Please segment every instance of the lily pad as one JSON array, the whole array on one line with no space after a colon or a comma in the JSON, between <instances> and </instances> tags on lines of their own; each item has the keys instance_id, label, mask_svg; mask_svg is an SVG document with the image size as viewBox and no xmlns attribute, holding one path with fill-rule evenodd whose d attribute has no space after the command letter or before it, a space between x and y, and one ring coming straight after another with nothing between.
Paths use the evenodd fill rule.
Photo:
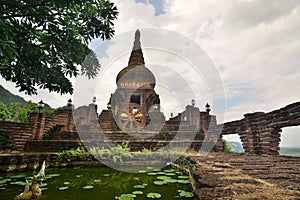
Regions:
<instances>
[{"instance_id":1,"label":"lily pad","mask_svg":"<svg viewBox=\"0 0 300 200\"><path fill-rule=\"evenodd\" d=\"M149 172L151 173L147 173L147 175L152 176L154 176L158 174L154 172Z\"/></svg>"},{"instance_id":2,"label":"lily pad","mask_svg":"<svg viewBox=\"0 0 300 200\"><path fill-rule=\"evenodd\" d=\"M175 179L170 179L172 178L168 179L165 179L164 182L169 183L176 183L178 181Z\"/></svg>"},{"instance_id":3,"label":"lily pad","mask_svg":"<svg viewBox=\"0 0 300 200\"><path fill-rule=\"evenodd\" d=\"M165 175L165 172L157 172L158 175Z\"/></svg>"},{"instance_id":4,"label":"lily pad","mask_svg":"<svg viewBox=\"0 0 300 200\"><path fill-rule=\"evenodd\" d=\"M111 174L105 174L102 176L107 177L111 176L109 175Z\"/></svg>"},{"instance_id":5,"label":"lily pad","mask_svg":"<svg viewBox=\"0 0 300 200\"><path fill-rule=\"evenodd\" d=\"M161 194L157 193L154 193L152 192L147 194L147 198L161 198Z\"/></svg>"},{"instance_id":6,"label":"lily pad","mask_svg":"<svg viewBox=\"0 0 300 200\"><path fill-rule=\"evenodd\" d=\"M146 187L145 185L134 185L133 187L136 189L142 189Z\"/></svg>"},{"instance_id":7,"label":"lily pad","mask_svg":"<svg viewBox=\"0 0 300 200\"><path fill-rule=\"evenodd\" d=\"M133 199L137 196L136 195L132 194L123 194L117 199L122 200L135 200Z\"/></svg>"},{"instance_id":8,"label":"lily pad","mask_svg":"<svg viewBox=\"0 0 300 200\"><path fill-rule=\"evenodd\" d=\"M153 183L156 185L163 185L168 183L164 181L163 181L154 181Z\"/></svg>"},{"instance_id":9,"label":"lily pad","mask_svg":"<svg viewBox=\"0 0 300 200\"><path fill-rule=\"evenodd\" d=\"M135 195L142 195L143 193L143 191L133 191L132 194Z\"/></svg>"},{"instance_id":10,"label":"lily pad","mask_svg":"<svg viewBox=\"0 0 300 200\"><path fill-rule=\"evenodd\" d=\"M25 186L27 184L25 182L21 181L17 181L15 182L11 182L10 184L14 185L18 185Z\"/></svg>"},{"instance_id":11,"label":"lily pad","mask_svg":"<svg viewBox=\"0 0 300 200\"><path fill-rule=\"evenodd\" d=\"M169 179L170 179L170 177L166 176L159 176L156 178L162 180Z\"/></svg>"},{"instance_id":12,"label":"lily pad","mask_svg":"<svg viewBox=\"0 0 300 200\"><path fill-rule=\"evenodd\" d=\"M146 171L144 170L140 170L137 172L142 173L146 173Z\"/></svg>"},{"instance_id":13,"label":"lily pad","mask_svg":"<svg viewBox=\"0 0 300 200\"><path fill-rule=\"evenodd\" d=\"M65 184L63 185L70 185L71 183L67 181L63 183Z\"/></svg>"},{"instance_id":14,"label":"lily pad","mask_svg":"<svg viewBox=\"0 0 300 200\"><path fill-rule=\"evenodd\" d=\"M48 188L44 187L39 189L41 189L41 191L48 190Z\"/></svg>"},{"instance_id":15,"label":"lily pad","mask_svg":"<svg viewBox=\"0 0 300 200\"><path fill-rule=\"evenodd\" d=\"M69 187L68 186L65 186L57 188L62 191L65 190L69 189Z\"/></svg>"},{"instance_id":16,"label":"lily pad","mask_svg":"<svg viewBox=\"0 0 300 200\"><path fill-rule=\"evenodd\" d=\"M179 195L181 196L179 197L185 197L189 198L194 197L194 193L192 192L187 192L183 190L184 191L181 191Z\"/></svg>"},{"instance_id":17,"label":"lily pad","mask_svg":"<svg viewBox=\"0 0 300 200\"><path fill-rule=\"evenodd\" d=\"M20 175L15 175L10 177L10 178L15 179L27 177L26 176L25 174L18 174Z\"/></svg>"},{"instance_id":18,"label":"lily pad","mask_svg":"<svg viewBox=\"0 0 300 200\"><path fill-rule=\"evenodd\" d=\"M168 173L175 172L175 170L173 169L166 169L168 170L164 170L164 172Z\"/></svg>"},{"instance_id":19,"label":"lily pad","mask_svg":"<svg viewBox=\"0 0 300 200\"><path fill-rule=\"evenodd\" d=\"M91 185L88 185L81 188L86 189L93 189L95 187Z\"/></svg>"},{"instance_id":20,"label":"lily pad","mask_svg":"<svg viewBox=\"0 0 300 200\"><path fill-rule=\"evenodd\" d=\"M44 187L48 185L47 183L43 183L38 185L40 186L38 187Z\"/></svg>"},{"instance_id":21,"label":"lily pad","mask_svg":"<svg viewBox=\"0 0 300 200\"><path fill-rule=\"evenodd\" d=\"M189 176L182 175L184 176L178 176L178 178L183 179L189 179Z\"/></svg>"},{"instance_id":22,"label":"lily pad","mask_svg":"<svg viewBox=\"0 0 300 200\"><path fill-rule=\"evenodd\" d=\"M76 178L80 178L84 175L76 175Z\"/></svg>"},{"instance_id":23,"label":"lily pad","mask_svg":"<svg viewBox=\"0 0 300 200\"><path fill-rule=\"evenodd\" d=\"M182 184L186 184L190 183L190 180L177 180L177 182Z\"/></svg>"},{"instance_id":24,"label":"lily pad","mask_svg":"<svg viewBox=\"0 0 300 200\"><path fill-rule=\"evenodd\" d=\"M173 173L167 173L164 175L169 176L175 176L177 174Z\"/></svg>"},{"instance_id":25,"label":"lily pad","mask_svg":"<svg viewBox=\"0 0 300 200\"><path fill-rule=\"evenodd\" d=\"M57 177L61 175L59 174L48 174L48 176L53 177Z\"/></svg>"}]
</instances>

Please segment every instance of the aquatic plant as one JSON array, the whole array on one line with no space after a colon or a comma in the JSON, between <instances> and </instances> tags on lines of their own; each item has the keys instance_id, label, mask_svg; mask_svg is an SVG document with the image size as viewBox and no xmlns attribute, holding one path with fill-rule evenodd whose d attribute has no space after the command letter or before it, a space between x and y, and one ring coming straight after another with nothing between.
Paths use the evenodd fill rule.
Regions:
<instances>
[{"instance_id":1,"label":"aquatic plant","mask_svg":"<svg viewBox=\"0 0 300 200\"><path fill-rule=\"evenodd\" d=\"M75 150L74 148L67 150L65 150L59 153L55 153L57 154L57 159L60 161L66 160L67 161L88 161L92 160L92 156L87 152L83 146L78 146Z\"/></svg>"}]
</instances>

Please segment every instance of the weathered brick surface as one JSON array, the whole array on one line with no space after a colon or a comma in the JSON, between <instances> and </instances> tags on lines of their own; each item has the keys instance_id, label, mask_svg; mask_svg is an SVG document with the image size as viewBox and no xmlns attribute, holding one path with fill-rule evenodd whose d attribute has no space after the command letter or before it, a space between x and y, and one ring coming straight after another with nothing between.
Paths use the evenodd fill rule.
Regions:
<instances>
[{"instance_id":1,"label":"weathered brick surface","mask_svg":"<svg viewBox=\"0 0 300 200\"><path fill-rule=\"evenodd\" d=\"M246 153L278 155L281 128L289 126L295 126L300 124L300 102L296 102L285 107L268 113L260 112L245 114L243 119L235 121L217 125L216 116L209 115L207 112L200 112L198 108L191 106L187 106L185 111L172 118L167 121L159 132L142 132L137 134L144 134L143 138L150 142L149 146L153 147L153 141L164 141L166 145L168 141L174 140L174 138L184 140L190 137L186 137L197 132L193 147L199 150L204 140L209 143L216 143L214 149L218 151L223 151L223 145L219 132L222 131L222 135L229 134L239 134ZM44 149L50 144L49 148L53 149L55 145L50 142L42 142L44 136L50 133L52 134L50 140L57 141L65 141L65 145L57 145L57 150L68 149L67 140L71 144L75 141L84 140L93 141L103 141L107 140L118 141L137 141L141 138L137 135L127 134L120 130L116 123L112 114L111 110L103 110L98 118L97 105L91 104L88 106L83 106L74 110L68 109L59 109L47 117L42 113L33 113L28 123L24 123L0 122L0 131L10 135L14 145L14 150L21 151L38 151L37 145ZM52 131L58 126L62 128L58 131ZM38 141L35 145L35 141ZM131 148L136 149L136 147Z\"/></svg>"},{"instance_id":2,"label":"weathered brick surface","mask_svg":"<svg viewBox=\"0 0 300 200\"><path fill-rule=\"evenodd\" d=\"M258 112L245 114L243 119L223 124L222 135L231 134L239 134L244 148L246 153L257 154L263 154L278 155L281 128L286 127L292 126L296 126L300 125L300 101L292 104L288 105L283 108L268 113Z\"/></svg>"}]
</instances>

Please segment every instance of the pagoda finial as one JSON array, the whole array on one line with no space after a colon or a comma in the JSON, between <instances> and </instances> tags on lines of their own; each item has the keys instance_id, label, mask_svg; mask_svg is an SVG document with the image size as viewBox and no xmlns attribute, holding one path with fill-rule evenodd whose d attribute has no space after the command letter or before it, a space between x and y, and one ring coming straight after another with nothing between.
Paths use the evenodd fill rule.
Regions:
<instances>
[{"instance_id":1,"label":"pagoda finial","mask_svg":"<svg viewBox=\"0 0 300 200\"><path fill-rule=\"evenodd\" d=\"M133 50L136 50L141 49L140 36L140 32L138 28L135 33L135 38Z\"/></svg>"},{"instance_id":2,"label":"pagoda finial","mask_svg":"<svg viewBox=\"0 0 300 200\"><path fill-rule=\"evenodd\" d=\"M141 47L140 38L141 33L140 32L138 28L135 33L135 36L134 45L129 59L128 66L143 65L145 64Z\"/></svg>"}]
</instances>

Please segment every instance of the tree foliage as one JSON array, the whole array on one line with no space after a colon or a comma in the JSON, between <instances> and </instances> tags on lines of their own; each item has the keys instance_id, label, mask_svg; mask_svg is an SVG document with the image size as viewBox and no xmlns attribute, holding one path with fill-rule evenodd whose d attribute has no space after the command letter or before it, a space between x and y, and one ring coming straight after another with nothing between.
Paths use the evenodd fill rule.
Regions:
<instances>
[{"instance_id":1,"label":"tree foliage","mask_svg":"<svg viewBox=\"0 0 300 200\"><path fill-rule=\"evenodd\" d=\"M38 112L38 108L36 104L30 101L23 105L19 103L12 103L8 106L7 106L3 103L0 102L0 121L4 121L21 122L28 122L30 114L34 112ZM48 115L53 112L51 109L44 109L43 112L47 114L45 115Z\"/></svg>"},{"instance_id":2,"label":"tree foliage","mask_svg":"<svg viewBox=\"0 0 300 200\"><path fill-rule=\"evenodd\" d=\"M60 93L73 93L73 87L68 77L76 76L81 73L87 75L89 78L95 76L100 66L95 54L87 47L88 43L94 38L110 39L114 34L113 23L118 14L116 6L108 0L89 0L91 1L77 0L2 0L0 4L0 75L8 81L15 82L20 91L24 91L29 95L37 93L37 88L41 88ZM88 54L94 62L91 66L87 61L81 66Z\"/></svg>"}]
</instances>

